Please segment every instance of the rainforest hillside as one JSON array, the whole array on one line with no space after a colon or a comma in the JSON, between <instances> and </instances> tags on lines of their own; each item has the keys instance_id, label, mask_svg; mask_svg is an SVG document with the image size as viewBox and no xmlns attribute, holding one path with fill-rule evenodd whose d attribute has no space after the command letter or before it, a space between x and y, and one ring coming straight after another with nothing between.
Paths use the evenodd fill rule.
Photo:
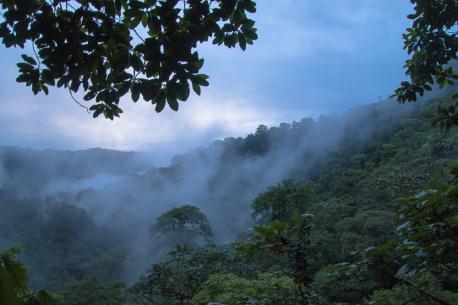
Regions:
<instances>
[{"instance_id":1,"label":"rainforest hillside","mask_svg":"<svg viewBox=\"0 0 458 305\"><path fill-rule=\"evenodd\" d=\"M184 304L205 305L209 302L228 304L457 304L457 201L454 192L454 161L458 156L458 131L453 128L446 132L432 126L438 102L449 103L449 97L444 95L405 105L387 101L360 107L343 114L323 116L316 120L309 118L275 127L259 126L255 132L244 138L227 138L175 157L168 167L154 167L147 155L96 149L76 152L40 151L9 147L0 148L2 186L0 190L0 246L4 249L15 246L20 248L17 257L27 265L32 289L46 289L61 295L61 305ZM437 241L427 243L428 234L435 234Z\"/></svg>"}]
</instances>

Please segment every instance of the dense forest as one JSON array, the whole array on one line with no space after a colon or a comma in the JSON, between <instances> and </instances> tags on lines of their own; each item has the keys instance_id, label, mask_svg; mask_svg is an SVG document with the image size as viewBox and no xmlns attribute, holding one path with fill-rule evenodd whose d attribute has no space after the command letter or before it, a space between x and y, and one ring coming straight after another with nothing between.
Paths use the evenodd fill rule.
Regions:
<instances>
[{"instance_id":1,"label":"dense forest","mask_svg":"<svg viewBox=\"0 0 458 305\"><path fill-rule=\"evenodd\" d=\"M274 127L259 126L255 132L244 138L227 138L174 158L169 166L157 168L151 165L147 155L101 150L68 152L31 150L8 147L0 148L0 211L0 247L4 249L0 271L9 274L11 265L22 271L27 264L28 291L39 291L35 297L55 299L62 305L192 304L203 305L214 302L230 305L243 304L285 305L304 304L458 304L458 163L458 132L455 127L446 132L432 126L438 102L448 103L450 98L446 95L430 96L415 104L400 106L391 101L362 106L346 113L299 121Z\"/></svg>"},{"instance_id":2,"label":"dense forest","mask_svg":"<svg viewBox=\"0 0 458 305\"><path fill-rule=\"evenodd\" d=\"M97 148L82 151L38 150L0 145L0 305L430 305L458 305L458 92L457 88L458 20L458 0L410 0L408 27L402 35L405 76L389 100L359 107L345 113L319 116L271 127L262 125L245 137L222 139L173 158L167 166L157 167L149 153L115 151ZM180 110L182 103L199 95L210 85L204 59L213 57L200 47L205 43L244 51L258 40L258 23L269 28L271 40L248 60L271 53L254 68L243 61L231 62L244 67L234 77L224 64L219 67L229 81L212 102L219 102L225 93L254 86L253 96L303 100L307 95L309 110L313 102L310 87L331 82L320 90L322 103L334 89L332 73L339 77L339 87L348 86L354 93L366 86L373 92L387 92L359 72L397 73L381 65L393 60L388 38L399 25L390 8L348 2L341 8L334 0L320 9L339 13L319 16L311 4L299 6L293 1L286 6L287 14L278 14L280 3L268 2L273 10L257 17L257 6L254 0L33 0L0 0L0 37L5 48L21 48L16 73L11 74L7 61L17 62L6 54L2 92L11 93L10 76L31 89L32 94L50 94L55 87L68 91L68 99L94 117L113 121L128 109L123 101L146 101L159 114ZM4 126L6 136L33 135L27 121L49 121L58 113L54 107L39 105L40 112L15 102L4 107L6 115L24 125L16 130L9 117ZM277 91L258 95L262 88L243 74L248 68L261 78ZM289 70L309 70L318 83L291 81L302 78ZM295 104L279 99L275 112ZM317 45L317 54L309 50L298 44ZM243 112L253 101L244 101L237 111ZM71 129L78 129L83 121L75 119ZM355 99L344 92L339 101ZM291 95L287 90L308 87ZM27 96L11 95L14 102ZM281 44L288 52L274 51ZM308 12L294 19L296 11ZM71 118L60 114L60 122ZM368 27L370 35L359 33ZM48 125L56 129L66 125Z\"/></svg>"}]
</instances>

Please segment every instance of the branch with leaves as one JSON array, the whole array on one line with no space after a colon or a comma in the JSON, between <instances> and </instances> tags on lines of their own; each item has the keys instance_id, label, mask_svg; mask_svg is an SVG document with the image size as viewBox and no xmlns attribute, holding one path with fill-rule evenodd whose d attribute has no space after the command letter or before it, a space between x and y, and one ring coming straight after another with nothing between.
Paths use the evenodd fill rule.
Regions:
<instances>
[{"instance_id":1,"label":"branch with leaves","mask_svg":"<svg viewBox=\"0 0 458 305\"><path fill-rule=\"evenodd\" d=\"M427 91L431 91L436 83L441 88L447 85L453 85L458 79L458 72L450 65L457 59L458 47L458 1L424 0L410 0L414 5L414 13L407 16L412 22L412 26L408 28L403 36L405 49L411 57L406 61L404 67L410 80L402 82L399 88L395 90L395 95L400 103L416 101L418 95L423 96ZM458 114L455 110L458 105L458 93L452 97L457 101L452 105L438 107L439 116L434 123L447 130L452 126L458 125Z\"/></svg>"},{"instance_id":2,"label":"branch with leaves","mask_svg":"<svg viewBox=\"0 0 458 305\"><path fill-rule=\"evenodd\" d=\"M133 101L137 102L140 98L155 105L155 110L160 113L167 105L176 112L179 107L178 101L185 101L189 98L191 89L200 96L202 86L208 86L208 76L199 72L205 63L196 50L198 45L212 39L213 44L226 46L230 48L238 46L243 50L257 38L255 22L247 16L257 10L253 0L145 0L52 0L0 0L3 21L0 25L0 36L5 47L25 47L30 43L37 56L22 55L24 62L18 63L19 75L17 80L31 87L35 95L42 91L47 95L51 86L64 87L75 93L82 90L86 101L96 100L90 108L95 118L101 114L110 119L121 114L120 99L129 92Z\"/></svg>"}]
</instances>

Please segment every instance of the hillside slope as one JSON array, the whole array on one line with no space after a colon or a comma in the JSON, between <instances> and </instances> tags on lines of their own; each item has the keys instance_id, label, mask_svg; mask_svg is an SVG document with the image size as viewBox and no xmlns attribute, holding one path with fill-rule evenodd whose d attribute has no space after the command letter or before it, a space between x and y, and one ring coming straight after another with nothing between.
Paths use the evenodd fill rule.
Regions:
<instances>
[{"instance_id":1,"label":"hillside slope","mask_svg":"<svg viewBox=\"0 0 458 305\"><path fill-rule=\"evenodd\" d=\"M309 119L269 128L261 125L255 133L243 138L228 138L175 158L170 166L137 173L146 167L142 160L138 161L135 154L106 151L89 151L85 153L55 152L39 152L40 158L32 151L22 152L13 148L2 148L3 160L9 160L9 179L0 192L0 209L7 212L0 217L0 243L4 246L14 243L24 246L23 256L30 267L33 284L43 288L60 289L67 283L91 278L104 281L134 280L153 262L163 258L170 249L149 240L149 227L159 215L172 208L186 204L196 205L207 215L215 234L214 241L219 243L230 242L246 233L255 222L251 215L251 205L254 199L268 187L290 177L312 189L313 199L307 203L306 210L321 220L322 226L316 238L316 260L312 266L316 273L326 265L349 260L351 252L378 244L392 237L397 224L396 211L396 199L416 192L446 179L446 168L458 155L458 132L454 129L445 134L430 125L435 112L436 101L405 105L380 103L364 106L342 115L323 117L316 121ZM68 194L39 199L31 194L59 176L64 167L70 179L79 179L103 173L122 175L122 179L113 181L98 188L89 187L78 192L68 189ZM161 248L153 254L151 248ZM13 191L19 185L21 192ZM33 160L42 160L37 165Z\"/></svg>"}]
</instances>

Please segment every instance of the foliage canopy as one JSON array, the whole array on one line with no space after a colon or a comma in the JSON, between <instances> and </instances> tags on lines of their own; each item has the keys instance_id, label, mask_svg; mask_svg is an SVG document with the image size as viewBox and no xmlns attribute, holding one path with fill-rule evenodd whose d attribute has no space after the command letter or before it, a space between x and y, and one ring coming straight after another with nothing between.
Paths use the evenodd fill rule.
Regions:
<instances>
[{"instance_id":1,"label":"foliage canopy","mask_svg":"<svg viewBox=\"0 0 458 305\"><path fill-rule=\"evenodd\" d=\"M57 305L57 298L43 290L37 291L31 291L28 286L28 278L25 265L15 259L15 255L18 253L18 249L13 248L0 253L0 304L17 305Z\"/></svg>"},{"instance_id":2,"label":"foliage canopy","mask_svg":"<svg viewBox=\"0 0 458 305\"><path fill-rule=\"evenodd\" d=\"M305 212L309 203L311 202L313 197L311 189L307 186L300 185L292 180L284 180L277 184L278 185L268 187L266 191L262 193L255 199L251 205L253 211L252 216L261 223L264 223L275 220L286 222L290 221L292 216L296 214L301 214Z\"/></svg>"},{"instance_id":3,"label":"foliage canopy","mask_svg":"<svg viewBox=\"0 0 458 305\"><path fill-rule=\"evenodd\" d=\"M213 235L211 227L205 214L202 213L199 208L191 205L186 205L172 209L158 217L155 222L151 225L151 236L154 237L158 235L165 237L170 241L175 243L175 245L193 245L203 240L204 242L209 240Z\"/></svg>"},{"instance_id":4,"label":"foliage canopy","mask_svg":"<svg viewBox=\"0 0 458 305\"><path fill-rule=\"evenodd\" d=\"M266 217L250 230L243 231L235 242L219 245L196 242L190 243L163 257L156 256L151 268L128 290L115 282L126 280L119 276L140 256L131 250L127 257L114 246L130 247L126 241L111 240L106 224L102 226L82 208L67 204L47 203L40 199L20 198L12 194L9 185L0 189L0 243L7 244L18 242L24 247L24 261L30 266L31 286L59 292L63 297L62 304L96 304L122 304L125 295L129 304L159 305L186 304L220 301L253 305L281 303L289 305L346 304L401 305L457 304L458 296L457 259L457 167L449 167L458 156L458 131L455 127L445 134L433 128L428 120L434 116L437 103L448 99L439 98L422 105L411 105L413 113L392 117L391 108L387 119L377 105L370 106L361 114L365 122L370 117L368 127L377 126L376 131L363 141L355 136L355 129L361 129L360 121L344 127L345 136L334 152L330 151L310 168L298 159L289 176L294 180L273 185L258 197L267 199L260 206L252 205L252 212L259 208ZM266 130L262 126L250 138L223 142L237 159L221 158L229 165L221 172L225 174L232 163L270 155L269 150L282 143L279 139L290 136L296 140L307 130L306 124ZM184 206L164 213L153 231L171 242L166 249L189 240L202 240L202 232L210 232L210 228L200 230L198 222L209 226L204 215L196 207ZM140 178L150 185L152 176L146 175ZM229 191L233 199L240 200L236 191ZM244 216L237 211L236 217L249 217L247 210ZM243 145L247 139L250 144L248 152Z\"/></svg>"},{"instance_id":5,"label":"foliage canopy","mask_svg":"<svg viewBox=\"0 0 458 305\"><path fill-rule=\"evenodd\" d=\"M72 93L83 89L85 101L96 99L90 109L95 117L101 114L110 119L123 113L119 105L121 97L130 92L132 100L136 102L141 98L155 105L156 112L161 112L167 103L172 110L178 110L178 100L187 101L191 86L197 95L201 93L201 87L208 85L208 76L200 73L204 61L196 50L197 45L212 39L212 44L233 47L240 46L243 50L257 38L255 22L246 16L256 11L256 3L251 0L79 0L1 0L3 21L0 25L0 36L5 47L24 47L31 44L34 54L22 55L24 62L18 63L19 71L18 81L30 86L35 94L41 91L47 94L50 86L65 87Z\"/></svg>"},{"instance_id":6,"label":"foliage canopy","mask_svg":"<svg viewBox=\"0 0 458 305\"><path fill-rule=\"evenodd\" d=\"M410 81L403 81L395 93L399 102L413 101L417 101L417 95L424 95L425 92L433 89L434 84L438 84L441 88L448 84L453 84L458 78L457 69L450 65L457 59L458 45L458 1L452 0L448 1L438 0L410 0L414 5L414 13L407 16L412 22L412 26L408 28L403 36L404 40L404 46L411 58L406 61L405 66L407 76L410 77ZM443 128L448 129L454 125L458 125L458 113L455 112L455 107L458 106L458 95L454 95L455 103L446 107L440 106L438 110L440 115L436 122Z\"/></svg>"}]
</instances>

